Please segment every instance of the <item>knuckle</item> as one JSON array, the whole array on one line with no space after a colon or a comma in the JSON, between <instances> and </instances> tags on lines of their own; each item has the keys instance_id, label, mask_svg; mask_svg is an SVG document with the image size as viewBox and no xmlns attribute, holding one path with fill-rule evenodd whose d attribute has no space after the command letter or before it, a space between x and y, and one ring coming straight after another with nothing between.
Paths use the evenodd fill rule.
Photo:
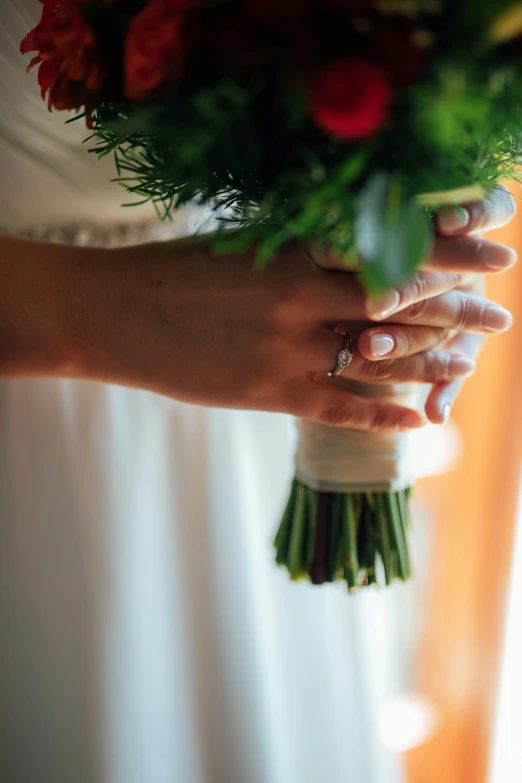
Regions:
<instances>
[{"instance_id":1,"label":"knuckle","mask_svg":"<svg viewBox=\"0 0 522 783\"><path fill-rule=\"evenodd\" d=\"M408 320L414 323L417 323L426 319L430 312L431 308L431 300L424 299L409 306L404 312L404 316L406 316Z\"/></svg>"},{"instance_id":2,"label":"knuckle","mask_svg":"<svg viewBox=\"0 0 522 783\"><path fill-rule=\"evenodd\" d=\"M355 419L354 410L349 404L339 402L341 403L328 404L320 413L319 418L319 422L333 426L345 426L354 423Z\"/></svg>"},{"instance_id":3,"label":"knuckle","mask_svg":"<svg viewBox=\"0 0 522 783\"><path fill-rule=\"evenodd\" d=\"M430 352L425 355L425 376L431 380L437 382L443 381L449 379L449 356L442 354L438 354L434 352Z\"/></svg>"},{"instance_id":4,"label":"knuckle","mask_svg":"<svg viewBox=\"0 0 522 783\"><path fill-rule=\"evenodd\" d=\"M471 319L472 315L472 308L470 299L465 295L461 295L456 299L455 310L453 321L453 327L459 331L462 331L467 326Z\"/></svg>"},{"instance_id":5,"label":"knuckle","mask_svg":"<svg viewBox=\"0 0 522 783\"><path fill-rule=\"evenodd\" d=\"M421 339L416 329L404 329L399 338L396 336L398 352L401 356L405 357L410 356L418 352L421 348Z\"/></svg>"},{"instance_id":6,"label":"knuckle","mask_svg":"<svg viewBox=\"0 0 522 783\"><path fill-rule=\"evenodd\" d=\"M428 276L421 274L419 274L414 276L412 280L408 284L404 292L404 299L414 301L426 299L430 294L430 288Z\"/></svg>"},{"instance_id":7,"label":"knuckle","mask_svg":"<svg viewBox=\"0 0 522 783\"><path fill-rule=\"evenodd\" d=\"M378 406L373 415L371 421L370 425L370 429L375 432L381 432L390 429L390 423L388 414L386 410L383 406Z\"/></svg>"},{"instance_id":8,"label":"knuckle","mask_svg":"<svg viewBox=\"0 0 522 783\"><path fill-rule=\"evenodd\" d=\"M393 373L393 368L394 364L393 360L371 361L364 360L361 366L360 373L366 380L375 381L382 381L390 379Z\"/></svg>"},{"instance_id":9,"label":"knuckle","mask_svg":"<svg viewBox=\"0 0 522 783\"><path fill-rule=\"evenodd\" d=\"M450 282L449 288L453 289L458 288L466 284L469 276L463 273L451 273L448 275L449 279L449 284Z\"/></svg>"}]
</instances>

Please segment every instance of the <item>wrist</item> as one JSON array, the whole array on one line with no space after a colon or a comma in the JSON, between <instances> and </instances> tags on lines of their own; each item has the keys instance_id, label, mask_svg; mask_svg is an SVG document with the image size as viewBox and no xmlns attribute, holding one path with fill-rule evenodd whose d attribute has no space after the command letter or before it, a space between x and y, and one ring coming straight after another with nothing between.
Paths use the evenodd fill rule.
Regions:
<instances>
[{"instance_id":1,"label":"wrist","mask_svg":"<svg viewBox=\"0 0 522 783\"><path fill-rule=\"evenodd\" d=\"M79 312L83 307L83 281L79 269L84 268L98 251L87 248L79 248L7 237L1 237L0 242L0 267L2 278L0 293L0 377L80 377L88 345L80 329Z\"/></svg>"}]
</instances>

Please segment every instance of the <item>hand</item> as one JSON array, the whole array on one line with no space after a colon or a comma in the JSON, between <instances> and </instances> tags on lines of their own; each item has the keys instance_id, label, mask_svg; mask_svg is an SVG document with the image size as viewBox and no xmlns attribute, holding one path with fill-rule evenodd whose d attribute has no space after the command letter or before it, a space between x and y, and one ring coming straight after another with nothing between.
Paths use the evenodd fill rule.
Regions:
<instances>
[{"instance_id":1,"label":"hand","mask_svg":"<svg viewBox=\"0 0 522 783\"><path fill-rule=\"evenodd\" d=\"M452 406L462 387L467 365L471 374L477 356L485 336L453 329L448 334L443 330L421 327L417 329L409 328L406 333L400 330L396 336L397 342L389 353L376 356L375 352L391 346L390 340L382 337L387 333L379 329L370 329L358 339L361 353L371 361L379 361L386 355L385 367L380 371L376 369L375 373L384 375L389 358L401 355L401 344L410 344L410 349L419 351L431 349L431 353L424 358L428 361L440 362L433 353L437 351L437 341L443 350L443 361L457 362L462 369L462 379L447 380L435 383L426 403L426 414L430 422L442 424L448 419ZM487 200L466 205L462 210L447 208L440 211L435 220L436 229L441 235L432 258L427 264L427 268L448 264L451 269L454 248L456 247L453 237L463 237L467 234L472 235L506 225L516 213L514 200L506 189L499 187ZM509 267L517 257L514 252L478 238L471 241L467 239L460 240L463 258L473 258L474 252L478 262L474 267L478 272L485 252L489 259L493 258L494 268L500 260L499 271ZM483 276L469 274L457 277L455 290L483 296L485 286ZM421 273L412 282L414 293L430 279ZM421 320L430 318L430 303L425 299L425 304L417 312ZM462 308L465 300L456 298L455 304ZM401 294L401 302L412 294ZM416 358L422 366L422 353ZM447 246L450 250L449 258L445 258ZM451 239L443 240L444 235Z\"/></svg>"},{"instance_id":2,"label":"hand","mask_svg":"<svg viewBox=\"0 0 522 783\"><path fill-rule=\"evenodd\" d=\"M328 272L318 267L300 244L288 248L262 273L254 271L252 255L212 256L208 239L197 241L185 240L91 253L70 264L71 290L78 292L70 305L74 375L152 390L181 400L204 405L281 411L331 424L372 431L404 429L423 425L423 416L402 406L381 400L368 400L321 382L334 365L343 340L331 327L345 322L353 332L368 320L368 301L354 274ZM421 329L415 307L405 307L422 296L436 296L429 320L438 335L456 326L482 334L492 328L484 321L490 302L450 290L461 281L462 268L474 268L467 256L462 260L452 258L453 274L432 273L418 292L413 285L402 290L401 324ZM431 382L462 376L462 370L441 354L435 359L405 358L415 351L405 347L402 359L389 364L386 383L413 380ZM345 371L347 376L373 381L374 362L357 362ZM510 315L497 307L496 332L509 326ZM498 262L510 263L508 252L500 249Z\"/></svg>"},{"instance_id":3,"label":"hand","mask_svg":"<svg viewBox=\"0 0 522 783\"><path fill-rule=\"evenodd\" d=\"M147 389L193 403L288 412L332 424L379 431L422 426L423 417L405 407L380 400L368 400L316 381L332 369L343 340L331 328L342 321L353 331L364 328L373 307L353 274L327 272L312 262L305 246L291 246L263 273L254 272L251 256L236 255L214 258L208 240L163 243L113 250L67 247L4 237L0 241L3 284L0 290L0 373L3 377L34 375L85 378ZM458 326L484 333L487 302L452 291L464 270L483 269L483 259L468 252L448 253L451 275L432 274L419 285L412 284L399 293L402 324L417 326L420 314L407 309L426 296L435 296L438 301L428 316L437 330ZM414 359L416 369L410 371L412 380L440 380L440 365L421 365ZM406 355L393 364L387 381L394 383L410 376L405 370ZM497 266L508 266L513 258L508 250L490 243ZM499 310L497 328L505 328L511 321L506 311ZM359 374L367 381L372 363L368 361ZM448 259L434 255L430 264L444 266ZM418 353L413 343L408 353Z\"/></svg>"},{"instance_id":4,"label":"hand","mask_svg":"<svg viewBox=\"0 0 522 783\"><path fill-rule=\"evenodd\" d=\"M508 190L499 185L491 197L484 201L471 204L459 211L449 208L440 212L437 217L436 228L441 235L454 235L475 234L503 227L515 216L516 210L515 202ZM457 381L435 384L426 403L426 414L432 423L445 423L449 418L452 407L462 388L463 381ZM462 333L452 337L447 343L446 348L475 360L484 342L484 336ZM485 283L482 277L472 276L463 284L462 289L483 296L485 289Z\"/></svg>"}]
</instances>

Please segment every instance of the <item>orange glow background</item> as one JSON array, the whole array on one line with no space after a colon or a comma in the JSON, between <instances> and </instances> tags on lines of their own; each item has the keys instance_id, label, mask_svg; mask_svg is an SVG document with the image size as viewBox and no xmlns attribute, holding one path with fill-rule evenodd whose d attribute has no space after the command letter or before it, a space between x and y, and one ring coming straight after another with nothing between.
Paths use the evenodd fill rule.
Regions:
<instances>
[{"instance_id":1,"label":"orange glow background","mask_svg":"<svg viewBox=\"0 0 522 783\"><path fill-rule=\"evenodd\" d=\"M458 464L449 473L422 481L417 493L423 504L429 504L436 522L436 533L430 557L430 591L424 608L426 620L425 630L417 656L414 687L435 705L441 717L439 728L427 743L406 753L409 783L485 783L487 779L511 562L522 460L522 267L520 262L511 271L489 278L488 295L510 310L515 316L515 325L509 332L489 341L481 355L476 375L467 383L452 415L463 436L463 453ZM511 245L522 256L522 206L519 202L517 216L508 227L488 234L488 238ZM520 199L520 187L512 191Z\"/></svg>"}]
</instances>

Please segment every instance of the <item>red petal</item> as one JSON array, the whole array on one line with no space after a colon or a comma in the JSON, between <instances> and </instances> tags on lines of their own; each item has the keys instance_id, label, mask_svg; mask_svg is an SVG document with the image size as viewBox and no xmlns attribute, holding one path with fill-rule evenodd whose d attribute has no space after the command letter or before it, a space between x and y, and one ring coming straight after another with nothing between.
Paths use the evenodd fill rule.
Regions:
<instances>
[{"instance_id":1,"label":"red petal","mask_svg":"<svg viewBox=\"0 0 522 783\"><path fill-rule=\"evenodd\" d=\"M23 55L31 51L34 51L38 49L38 47L35 43L35 33L37 28L35 28L29 32L22 41L20 45L20 50Z\"/></svg>"},{"instance_id":2,"label":"red petal","mask_svg":"<svg viewBox=\"0 0 522 783\"><path fill-rule=\"evenodd\" d=\"M51 63L43 61L40 67L38 75L38 80L41 90L42 99L44 99L47 92L51 87L55 81L58 74L57 74L56 70Z\"/></svg>"},{"instance_id":3,"label":"red petal","mask_svg":"<svg viewBox=\"0 0 522 783\"><path fill-rule=\"evenodd\" d=\"M38 55L33 58L29 64L26 69L26 72L29 73L38 63L42 62L42 58L41 55Z\"/></svg>"}]
</instances>

